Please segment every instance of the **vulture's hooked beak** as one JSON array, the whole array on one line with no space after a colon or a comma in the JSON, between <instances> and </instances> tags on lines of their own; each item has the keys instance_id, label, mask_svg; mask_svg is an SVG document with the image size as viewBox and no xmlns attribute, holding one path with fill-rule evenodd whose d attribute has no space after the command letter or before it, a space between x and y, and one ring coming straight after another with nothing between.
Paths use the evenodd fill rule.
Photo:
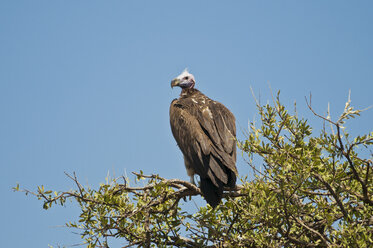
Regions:
<instances>
[{"instance_id":1,"label":"vulture's hooked beak","mask_svg":"<svg viewBox=\"0 0 373 248\"><path fill-rule=\"evenodd\" d=\"M179 86L180 80L176 78L172 80L171 83L171 88L176 87L174 86Z\"/></svg>"}]
</instances>

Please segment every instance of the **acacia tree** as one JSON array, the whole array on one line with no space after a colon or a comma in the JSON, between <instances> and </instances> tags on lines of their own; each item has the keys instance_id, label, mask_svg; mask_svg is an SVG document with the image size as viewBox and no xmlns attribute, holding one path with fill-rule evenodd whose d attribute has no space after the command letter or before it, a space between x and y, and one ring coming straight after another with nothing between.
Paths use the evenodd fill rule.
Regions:
<instances>
[{"instance_id":1,"label":"acacia tree","mask_svg":"<svg viewBox=\"0 0 373 248\"><path fill-rule=\"evenodd\" d=\"M44 202L43 207L47 209L55 205L66 205L68 199L78 202L81 210L78 222L67 222L68 227L78 229L87 247L109 247L109 238L123 238L127 244L123 247L367 247L373 247L373 171L372 156L373 132L368 134L351 138L344 126L347 120L359 116L362 110L353 110L349 99L341 116L336 120L319 115L313 110L310 102L306 102L316 118L320 118L324 123L319 134L315 134L305 119L298 118L297 114L290 114L281 103L278 94L272 105L261 105L257 102L260 123L250 123L246 139L238 142L238 146L247 158L248 167L254 179L243 177L240 184L233 190L224 192L224 201L214 209L208 206L199 208L195 213L185 212L179 203L181 199L188 200L192 196L201 195L199 188L188 182L176 179L166 179L156 175L146 175L141 171L136 174L136 182L132 183L126 178L109 179L97 189L84 186L79 182L75 174L69 176L76 186L76 190L64 191L45 190L43 186L38 187L37 191L20 190L18 184L15 189L35 196ZM141 180L144 186L137 186Z\"/></svg>"}]
</instances>

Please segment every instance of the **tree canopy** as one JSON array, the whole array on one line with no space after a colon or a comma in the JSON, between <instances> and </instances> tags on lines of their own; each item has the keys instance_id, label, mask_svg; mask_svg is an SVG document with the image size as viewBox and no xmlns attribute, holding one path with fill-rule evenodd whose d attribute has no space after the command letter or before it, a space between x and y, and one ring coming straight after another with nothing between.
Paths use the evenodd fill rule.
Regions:
<instances>
[{"instance_id":1,"label":"tree canopy","mask_svg":"<svg viewBox=\"0 0 373 248\"><path fill-rule=\"evenodd\" d=\"M214 209L208 206L199 208L195 213L186 212L179 203L201 193L198 187L188 182L177 179L166 179L158 175L147 175L142 172L136 173L136 182L132 182L126 177L108 179L96 189L81 184L75 174L69 176L77 187L69 191L52 191L39 186L36 192L22 189L18 185L13 189L34 195L43 202L43 208L48 209L57 205L67 205L69 200L78 202L81 210L79 221L65 223L69 227L78 229L87 247L110 247L110 238L124 239L126 243L125 247L373 247L373 167L372 156L373 132L355 137L350 136L345 124L348 120L359 116L362 111L353 109L348 100L342 113L337 120L332 120L328 113L324 116L317 113L312 109L310 98L307 103L311 112L323 122L316 134L306 119L299 118L297 113L290 113L280 101L279 94L271 104L257 104L260 121L250 123L245 139L238 142L238 147L247 161L248 171L241 171L241 180L235 189L225 192L223 202Z\"/></svg>"}]
</instances>

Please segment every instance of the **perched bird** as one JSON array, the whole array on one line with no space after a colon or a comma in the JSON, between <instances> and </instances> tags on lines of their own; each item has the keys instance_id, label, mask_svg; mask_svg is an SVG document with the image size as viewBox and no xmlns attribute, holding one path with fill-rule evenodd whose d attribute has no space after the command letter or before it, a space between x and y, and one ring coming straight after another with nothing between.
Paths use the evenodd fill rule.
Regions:
<instances>
[{"instance_id":1,"label":"perched bird","mask_svg":"<svg viewBox=\"0 0 373 248\"><path fill-rule=\"evenodd\" d=\"M181 88L181 93L179 98L172 101L170 107L170 122L173 135L184 156L185 167L192 183L194 183L194 175L197 174L200 178L200 188L202 193L208 204L215 208L220 202L222 198L224 187L235 188L237 173L236 164L236 137L235 116L222 104L207 97L198 90L194 88L195 84L195 77L185 69L179 76L172 80L171 87L177 86Z\"/></svg>"}]
</instances>

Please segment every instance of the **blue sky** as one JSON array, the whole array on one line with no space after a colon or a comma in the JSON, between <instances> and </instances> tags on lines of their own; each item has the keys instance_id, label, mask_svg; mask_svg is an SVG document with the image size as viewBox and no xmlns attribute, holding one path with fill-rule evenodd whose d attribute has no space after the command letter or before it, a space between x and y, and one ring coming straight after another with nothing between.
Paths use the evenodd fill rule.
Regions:
<instances>
[{"instance_id":1,"label":"blue sky","mask_svg":"<svg viewBox=\"0 0 373 248\"><path fill-rule=\"evenodd\" d=\"M47 211L42 209L42 202L10 190L18 181L24 188L35 189L38 184L58 190L68 190L74 185L65 177L64 172L76 172L82 183L95 187L104 180L108 172L117 175L142 170L146 173L158 173L164 177L187 179L182 158L170 131L168 113L169 103L179 95L179 89L170 89L170 81L186 67L195 75L197 88L210 97L225 104L236 116L239 139L244 137L240 130L246 130L248 119L254 119L256 111L250 90L250 85L264 103L271 99L269 83L274 91L280 90L283 101L289 108L296 100L300 117L312 118L312 114L307 110L304 98L312 92L314 109L324 114L329 101L334 118L342 111L350 88L352 104L359 109L373 105L373 56L372 1L139 1L4 1L0 3L0 158L2 203L0 207L2 242L2 247L45 247L49 244L71 245L79 242L79 236L60 226L67 221L76 219L78 212L73 203L66 208L57 207ZM373 110L363 112L362 117L348 124L354 134L372 131ZM241 175L247 175L249 170L240 158L237 167ZM309 122L315 126L322 123L314 119Z\"/></svg>"}]
</instances>

